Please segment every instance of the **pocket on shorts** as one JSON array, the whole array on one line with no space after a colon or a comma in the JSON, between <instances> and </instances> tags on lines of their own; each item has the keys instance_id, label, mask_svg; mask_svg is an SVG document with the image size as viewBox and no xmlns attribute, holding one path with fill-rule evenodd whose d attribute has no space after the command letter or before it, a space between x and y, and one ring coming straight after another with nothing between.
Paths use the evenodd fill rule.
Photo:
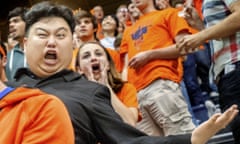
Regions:
<instances>
[{"instance_id":1,"label":"pocket on shorts","mask_svg":"<svg viewBox=\"0 0 240 144\"><path fill-rule=\"evenodd\" d=\"M171 98L172 102L175 104L175 108L169 116L169 117L172 122L176 122L182 120L186 118L191 118L191 115L188 109L187 103L186 102L184 98L179 95L175 95L177 96Z\"/></svg>"},{"instance_id":2,"label":"pocket on shorts","mask_svg":"<svg viewBox=\"0 0 240 144\"><path fill-rule=\"evenodd\" d=\"M173 122L177 122L182 120L186 118L189 119L191 119L191 117L190 113L185 111L181 112L180 111L176 113L169 116L169 119Z\"/></svg>"}]
</instances>

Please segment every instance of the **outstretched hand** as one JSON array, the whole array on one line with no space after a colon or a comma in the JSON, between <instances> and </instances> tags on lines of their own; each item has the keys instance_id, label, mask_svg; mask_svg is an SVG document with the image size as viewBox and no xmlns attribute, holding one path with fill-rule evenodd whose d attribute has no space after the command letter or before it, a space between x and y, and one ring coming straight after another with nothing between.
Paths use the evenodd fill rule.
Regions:
<instances>
[{"instance_id":1,"label":"outstretched hand","mask_svg":"<svg viewBox=\"0 0 240 144\"><path fill-rule=\"evenodd\" d=\"M235 117L238 113L239 111L237 105L232 105L231 107L226 110L223 114L217 113L219 114L215 114L206 121L200 125L193 131L191 140L192 142L192 144L204 144L213 136L219 131L227 126Z\"/></svg>"}]
</instances>

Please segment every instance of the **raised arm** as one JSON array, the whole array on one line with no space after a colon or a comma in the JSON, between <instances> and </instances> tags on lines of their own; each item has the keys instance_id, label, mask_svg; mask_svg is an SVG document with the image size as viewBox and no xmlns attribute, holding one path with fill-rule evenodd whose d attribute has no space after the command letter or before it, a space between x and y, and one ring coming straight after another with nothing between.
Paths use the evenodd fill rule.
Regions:
<instances>
[{"instance_id":1,"label":"raised arm","mask_svg":"<svg viewBox=\"0 0 240 144\"><path fill-rule=\"evenodd\" d=\"M177 48L181 51L188 52L192 49L198 47L203 44L208 40L217 39L223 38L231 35L235 33L240 30L240 22L239 24L240 19L239 14L240 16L240 8L239 10L240 4L240 0L237 0L230 5L229 8L232 13L230 15L220 22L214 25L204 29L196 34L185 36L180 40L177 43Z\"/></svg>"}]
</instances>

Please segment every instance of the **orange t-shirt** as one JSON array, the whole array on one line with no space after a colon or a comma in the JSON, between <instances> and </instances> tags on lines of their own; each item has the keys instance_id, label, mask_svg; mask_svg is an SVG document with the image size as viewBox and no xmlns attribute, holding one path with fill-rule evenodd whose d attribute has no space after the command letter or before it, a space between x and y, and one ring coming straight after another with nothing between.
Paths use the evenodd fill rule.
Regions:
<instances>
[{"instance_id":1,"label":"orange t-shirt","mask_svg":"<svg viewBox=\"0 0 240 144\"><path fill-rule=\"evenodd\" d=\"M109 49L111 48L106 48L111 57L114 62L116 68L119 73L121 73L123 68L123 66L120 60L120 55L118 51L117 50Z\"/></svg>"},{"instance_id":2,"label":"orange t-shirt","mask_svg":"<svg viewBox=\"0 0 240 144\"><path fill-rule=\"evenodd\" d=\"M80 48L75 48L73 51L72 61L71 62L68 68L69 69L75 71L76 71L76 59L79 49Z\"/></svg>"},{"instance_id":3,"label":"orange t-shirt","mask_svg":"<svg viewBox=\"0 0 240 144\"><path fill-rule=\"evenodd\" d=\"M125 83L124 84L122 88L117 94L117 95L121 102L122 102L128 107L134 107L138 108L137 93L136 89L131 83L127 82Z\"/></svg>"},{"instance_id":4,"label":"orange t-shirt","mask_svg":"<svg viewBox=\"0 0 240 144\"><path fill-rule=\"evenodd\" d=\"M102 28L101 23L98 23L97 32L96 31L96 36L98 39L99 40L103 39L104 37L102 30Z\"/></svg>"},{"instance_id":5,"label":"orange t-shirt","mask_svg":"<svg viewBox=\"0 0 240 144\"><path fill-rule=\"evenodd\" d=\"M127 29L124 33L120 49L120 54L128 53L128 59L130 59L140 52L150 50L163 48L174 44L174 39L180 31L186 31L190 32L190 28L187 23L184 19L178 16L178 10L173 8L169 8L161 11L154 11L144 15L132 26ZM175 82L180 82L182 79L183 70L178 67L182 67L182 62L177 58L175 59L162 59L154 60L148 63L137 71L134 69L128 68L128 78L129 82L133 83L135 87L136 87L138 91L147 86L155 80L160 78L165 79L171 80Z\"/></svg>"},{"instance_id":6,"label":"orange t-shirt","mask_svg":"<svg viewBox=\"0 0 240 144\"><path fill-rule=\"evenodd\" d=\"M74 144L74 133L71 121L67 110L61 100L60 100L55 96L47 94L37 89L32 89L20 87L14 90L1 99L0 104L1 113L0 116L0 125L2 132L0 136L0 144L7 144L38 143L47 144Z\"/></svg>"},{"instance_id":7,"label":"orange t-shirt","mask_svg":"<svg viewBox=\"0 0 240 144\"><path fill-rule=\"evenodd\" d=\"M116 94L118 98L119 98L122 103L128 107L134 107L138 109L137 91L133 84L132 84L128 82L124 83L124 84L121 90ZM139 111L138 120L139 122L141 119L141 115Z\"/></svg>"}]
</instances>

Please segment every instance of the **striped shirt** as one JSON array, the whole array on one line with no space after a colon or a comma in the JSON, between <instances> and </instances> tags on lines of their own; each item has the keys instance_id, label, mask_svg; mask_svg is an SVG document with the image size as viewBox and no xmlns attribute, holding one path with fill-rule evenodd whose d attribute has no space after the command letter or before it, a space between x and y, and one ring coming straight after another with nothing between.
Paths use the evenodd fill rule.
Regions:
<instances>
[{"instance_id":1,"label":"striped shirt","mask_svg":"<svg viewBox=\"0 0 240 144\"><path fill-rule=\"evenodd\" d=\"M210 43L211 52L212 60L212 64L210 74L210 78L215 79L218 75L224 68L226 64L230 64L235 62L240 61L240 31L235 33L235 34L228 37L209 41ZM224 19L231 14L229 7L231 3L236 1L238 0L204 0L203 5L203 13L205 25L207 27L209 27L218 23Z\"/></svg>"}]
</instances>

